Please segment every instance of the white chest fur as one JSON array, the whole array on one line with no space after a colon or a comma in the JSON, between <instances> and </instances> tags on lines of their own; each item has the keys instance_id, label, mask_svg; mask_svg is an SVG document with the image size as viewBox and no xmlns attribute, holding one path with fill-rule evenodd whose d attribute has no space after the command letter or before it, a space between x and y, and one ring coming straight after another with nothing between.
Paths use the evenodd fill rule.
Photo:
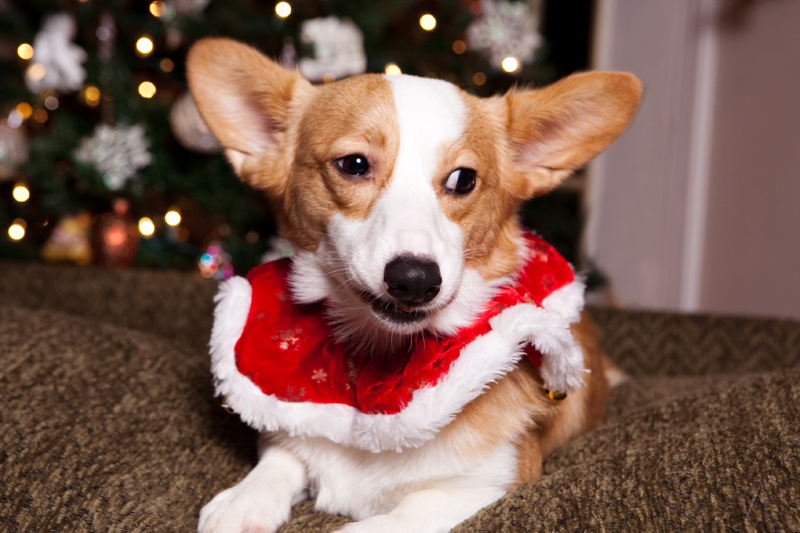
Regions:
<instances>
[{"instance_id":1,"label":"white chest fur","mask_svg":"<svg viewBox=\"0 0 800 533\"><path fill-rule=\"evenodd\" d=\"M392 451L374 453L336 444L324 438L294 438L282 433L272 441L293 452L307 467L307 478L312 496L316 496L316 508L323 511L351 516L357 520L390 512L410 493L422 491L446 491L470 502L473 509L485 506L501 497L513 483L517 470L517 450L511 443L501 444L487 453L470 455L438 437L419 448L407 449L400 453Z\"/></svg>"}]
</instances>

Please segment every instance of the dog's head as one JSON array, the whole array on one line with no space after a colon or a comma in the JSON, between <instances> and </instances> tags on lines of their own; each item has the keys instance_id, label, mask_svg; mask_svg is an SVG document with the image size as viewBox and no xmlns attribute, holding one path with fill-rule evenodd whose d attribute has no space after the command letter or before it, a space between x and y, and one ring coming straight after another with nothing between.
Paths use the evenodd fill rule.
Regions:
<instances>
[{"instance_id":1,"label":"dog's head","mask_svg":"<svg viewBox=\"0 0 800 533\"><path fill-rule=\"evenodd\" d=\"M520 202L550 190L614 140L624 130L638 106L642 88L634 76L621 73L579 73L541 90L513 90L504 96L485 99L474 97L444 81L406 76L365 75L313 87L298 72L285 69L249 47L226 39L207 39L194 46L188 57L188 81L202 116L223 146L238 176L271 198L282 234L297 247L291 282L295 300L308 303L326 298L345 335L380 330L406 334L427 329L447 333L468 322L479 311L495 287L515 271L521 260L521 238L515 215Z\"/></svg>"}]
</instances>

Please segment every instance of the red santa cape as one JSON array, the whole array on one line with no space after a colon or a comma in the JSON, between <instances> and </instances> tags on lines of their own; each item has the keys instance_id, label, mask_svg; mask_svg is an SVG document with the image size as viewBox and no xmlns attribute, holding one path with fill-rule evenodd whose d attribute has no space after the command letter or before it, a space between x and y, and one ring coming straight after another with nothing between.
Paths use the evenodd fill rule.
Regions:
<instances>
[{"instance_id":1,"label":"red santa cape","mask_svg":"<svg viewBox=\"0 0 800 533\"><path fill-rule=\"evenodd\" d=\"M555 390L568 390L580 385L584 359L569 331L569 324L578 319L583 302L583 286L568 263L555 250L536 235L525 236L526 261L511 283L499 289L477 319L451 337L422 336L410 341L407 348L389 356L356 357L346 344L335 340L322 303L311 305L295 305L291 300L288 283L291 260L281 260L258 266L244 278L233 278L220 285L211 344L212 366L218 393L249 424L262 431L284 430L293 435L326 437L335 442L376 452L420 445L430 439L489 384L506 374L523 355L539 367L546 385Z\"/></svg>"}]
</instances>

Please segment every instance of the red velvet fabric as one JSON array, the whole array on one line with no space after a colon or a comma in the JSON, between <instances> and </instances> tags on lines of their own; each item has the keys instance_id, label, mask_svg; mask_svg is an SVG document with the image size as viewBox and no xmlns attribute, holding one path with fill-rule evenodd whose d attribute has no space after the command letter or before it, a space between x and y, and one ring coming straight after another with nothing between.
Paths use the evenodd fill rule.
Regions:
<instances>
[{"instance_id":1,"label":"red velvet fabric","mask_svg":"<svg viewBox=\"0 0 800 533\"><path fill-rule=\"evenodd\" d=\"M283 401L349 405L369 414L391 414L399 412L409 403L416 389L434 386L446 374L465 346L490 330L488 321L503 310L521 303L531 303L539 306L549 294L573 281L574 275L570 265L551 246L535 235L527 235L528 260L519 273L514 284L502 288L472 325L461 330L451 337L439 338L429 335L418 337L397 353L355 357L346 344L335 341L324 311L324 304L296 305L292 303L287 282L291 261L287 259L264 264L252 270L247 278L252 288L251 306L245 328L235 348L238 371L250 378L266 395L273 395ZM524 351L535 365L541 365L541 354L529 344Z\"/></svg>"}]
</instances>

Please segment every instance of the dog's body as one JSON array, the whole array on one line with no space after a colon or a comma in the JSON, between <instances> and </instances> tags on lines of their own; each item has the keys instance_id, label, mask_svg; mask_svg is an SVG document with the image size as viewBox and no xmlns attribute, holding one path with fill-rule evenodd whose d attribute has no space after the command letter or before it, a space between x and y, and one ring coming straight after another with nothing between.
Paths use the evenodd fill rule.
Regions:
<instances>
[{"instance_id":1,"label":"dog's body","mask_svg":"<svg viewBox=\"0 0 800 533\"><path fill-rule=\"evenodd\" d=\"M223 146L238 175L272 199L282 233L297 249L289 279L292 299L299 304L325 300L336 336L360 357L393 357L407 348L406 340L421 335L450 335L471 323L501 286L512 283L528 252L514 213L522 200L549 190L620 135L637 108L641 88L633 76L617 73L576 75L540 91L513 91L501 98L477 99L442 81L409 77L368 75L316 87L246 47L223 39L199 43L190 53L188 78L200 111ZM274 531L288 519L292 504L313 495L318 509L358 519L341 530L370 532L447 531L512 488L540 476L542 459L559 446L602 422L608 393L607 366L589 321L561 308L567 300L574 312L578 281L538 308L529 305L519 317L568 324L579 350L554 327L554 337L567 353L583 354L579 366L546 355L540 369L521 357L446 423L412 445L364 447L346 441L279 429L262 435L259 464L240 484L219 494L201 511L200 532ZM547 397L543 389L570 390L561 402Z\"/></svg>"}]
</instances>

